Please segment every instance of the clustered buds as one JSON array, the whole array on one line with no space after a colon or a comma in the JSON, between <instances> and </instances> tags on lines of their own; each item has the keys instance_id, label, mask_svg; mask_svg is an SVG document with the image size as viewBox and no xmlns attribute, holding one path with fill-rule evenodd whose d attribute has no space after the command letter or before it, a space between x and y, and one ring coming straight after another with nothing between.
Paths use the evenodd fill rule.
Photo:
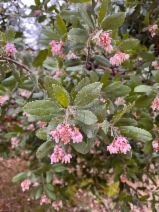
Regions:
<instances>
[{"instance_id":1,"label":"clustered buds","mask_svg":"<svg viewBox=\"0 0 159 212\"><path fill-rule=\"evenodd\" d=\"M129 59L129 54L126 54L121 52L117 52L114 56L110 58L110 62L112 65L116 65L117 66L121 65L121 63L128 59Z\"/></svg>"},{"instance_id":2,"label":"clustered buds","mask_svg":"<svg viewBox=\"0 0 159 212\"><path fill-rule=\"evenodd\" d=\"M61 200L59 201L55 201L57 202L52 203L53 208L57 211L61 210L59 209L63 207L63 204Z\"/></svg>"},{"instance_id":3,"label":"clustered buds","mask_svg":"<svg viewBox=\"0 0 159 212\"><path fill-rule=\"evenodd\" d=\"M56 71L54 76L53 77L53 78L60 77L58 76L62 75L62 71L58 70L60 71Z\"/></svg>"},{"instance_id":4,"label":"clustered buds","mask_svg":"<svg viewBox=\"0 0 159 212\"><path fill-rule=\"evenodd\" d=\"M65 56L63 52L63 48L64 44L62 41L58 42L55 42L54 40L49 43L49 44L52 48L52 52L54 55L58 55L59 57L64 58Z\"/></svg>"},{"instance_id":5,"label":"clustered buds","mask_svg":"<svg viewBox=\"0 0 159 212\"><path fill-rule=\"evenodd\" d=\"M119 137L113 141L108 147L107 145L107 149L110 153L111 154L116 154L121 153L125 154L129 151L131 150L131 146L130 145L125 137Z\"/></svg>"},{"instance_id":6,"label":"clustered buds","mask_svg":"<svg viewBox=\"0 0 159 212\"><path fill-rule=\"evenodd\" d=\"M152 143L153 148L155 152L158 152L159 148L159 141L158 140L154 140Z\"/></svg>"},{"instance_id":7,"label":"clustered buds","mask_svg":"<svg viewBox=\"0 0 159 212\"><path fill-rule=\"evenodd\" d=\"M70 53L67 57L68 60L75 59L78 57L73 53L71 55Z\"/></svg>"},{"instance_id":8,"label":"clustered buds","mask_svg":"<svg viewBox=\"0 0 159 212\"><path fill-rule=\"evenodd\" d=\"M46 204L50 204L51 203L50 199L47 198L45 194L43 196L42 194L40 201L40 205Z\"/></svg>"},{"instance_id":9,"label":"clustered buds","mask_svg":"<svg viewBox=\"0 0 159 212\"><path fill-rule=\"evenodd\" d=\"M78 143L82 141L83 137L78 128L74 127L70 127L67 125L63 124L59 124L55 130L54 131L50 131L50 135L54 138L56 143L60 143L58 142L61 141L65 144L69 143L72 138L73 142L74 143Z\"/></svg>"},{"instance_id":10,"label":"clustered buds","mask_svg":"<svg viewBox=\"0 0 159 212\"><path fill-rule=\"evenodd\" d=\"M25 190L29 190L30 184L31 186L31 181L28 179L24 180L21 184L21 186L23 193Z\"/></svg>"},{"instance_id":11,"label":"clustered buds","mask_svg":"<svg viewBox=\"0 0 159 212\"><path fill-rule=\"evenodd\" d=\"M41 10L35 10L34 13L35 16L40 16L41 14Z\"/></svg>"},{"instance_id":12,"label":"clustered buds","mask_svg":"<svg viewBox=\"0 0 159 212\"><path fill-rule=\"evenodd\" d=\"M127 176L124 174L123 173L120 177L121 182L125 183L127 180Z\"/></svg>"},{"instance_id":13,"label":"clustered buds","mask_svg":"<svg viewBox=\"0 0 159 212\"><path fill-rule=\"evenodd\" d=\"M98 40L97 38L96 41L97 45L101 46L103 48L109 53L111 53L111 52L113 49L112 45L110 45L111 43L111 39L109 35L110 34L106 32L102 32L99 36Z\"/></svg>"},{"instance_id":14,"label":"clustered buds","mask_svg":"<svg viewBox=\"0 0 159 212\"><path fill-rule=\"evenodd\" d=\"M114 103L118 106L126 104L125 103L125 101L123 97L118 97L115 101Z\"/></svg>"},{"instance_id":15,"label":"clustered buds","mask_svg":"<svg viewBox=\"0 0 159 212\"><path fill-rule=\"evenodd\" d=\"M154 24L155 25L150 25L148 29L148 30L151 34L152 37L155 36L156 33L154 32L158 29L158 25Z\"/></svg>"},{"instance_id":16,"label":"clustered buds","mask_svg":"<svg viewBox=\"0 0 159 212\"><path fill-rule=\"evenodd\" d=\"M34 131L35 129L34 125L32 124L31 124L27 127L27 131L28 130Z\"/></svg>"},{"instance_id":17,"label":"clustered buds","mask_svg":"<svg viewBox=\"0 0 159 212\"><path fill-rule=\"evenodd\" d=\"M3 105L8 99L9 101L9 98L6 94L6 96L0 96L0 105Z\"/></svg>"},{"instance_id":18,"label":"clustered buds","mask_svg":"<svg viewBox=\"0 0 159 212\"><path fill-rule=\"evenodd\" d=\"M14 148L18 146L18 144L20 141L17 137L13 137L12 136L11 141L12 148Z\"/></svg>"},{"instance_id":19,"label":"clustered buds","mask_svg":"<svg viewBox=\"0 0 159 212\"><path fill-rule=\"evenodd\" d=\"M31 91L25 90L23 91L22 91L20 95L23 97L29 97L31 95Z\"/></svg>"},{"instance_id":20,"label":"clustered buds","mask_svg":"<svg viewBox=\"0 0 159 212\"><path fill-rule=\"evenodd\" d=\"M153 61L152 63L152 67L153 66L155 70L159 70L159 65L158 61Z\"/></svg>"},{"instance_id":21,"label":"clustered buds","mask_svg":"<svg viewBox=\"0 0 159 212\"><path fill-rule=\"evenodd\" d=\"M31 115L26 112L23 112L23 116L30 117Z\"/></svg>"},{"instance_id":22,"label":"clustered buds","mask_svg":"<svg viewBox=\"0 0 159 212\"><path fill-rule=\"evenodd\" d=\"M156 172L155 165L154 164L150 164L149 170L154 173Z\"/></svg>"},{"instance_id":23,"label":"clustered buds","mask_svg":"<svg viewBox=\"0 0 159 212\"><path fill-rule=\"evenodd\" d=\"M47 122L44 122L38 121L37 124L39 127L43 128L47 126Z\"/></svg>"},{"instance_id":24,"label":"clustered buds","mask_svg":"<svg viewBox=\"0 0 159 212\"><path fill-rule=\"evenodd\" d=\"M159 97L156 97L152 103L151 107L154 111L155 109L159 110Z\"/></svg>"},{"instance_id":25,"label":"clustered buds","mask_svg":"<svg viewBox=\"0 0 159 212\"><path fill-rule=\"evenodd\" d=\"M14 55L17 51L14 45L15 44L8 44L10 43L6 44L5 49L4 49L7 55L10 56Z\"/></svg>"},{"instance_id":26,"label":"clustered buds","mask_svg":"<svg viewBox=\"0 0 159 212\"><path fill-rule=\"evenodd\" d=\"M54 148L54 152L53 153L50 157L51 159L51 164L61 161L63 163L70 163L70 158L71 160L72 156L71 154L66 154L61 147L60 147L56 145Z\"/></svg>"},{"instance_id":27,"label":"clustered buds","mask_svg":"<svg viewBox=\"0 0 159 212\"><path fill-rule=\"evenodd\" d=\"M83 137L78 128L74 127L75 126L70 127L69 125L61 124L60 123L54 131L50 131L50 135L53 137L56 143L63 142L64 144L68 144L72 138L73 142L74 143L78 143L82 141ZM51 160L51 164L61 161L63 163L70 163L70 158L71 160L72 156L73 155L65 153L62 148L57 145L54 147L54 151L52 155L50 156Z\"/></svg>"}]
</instances>

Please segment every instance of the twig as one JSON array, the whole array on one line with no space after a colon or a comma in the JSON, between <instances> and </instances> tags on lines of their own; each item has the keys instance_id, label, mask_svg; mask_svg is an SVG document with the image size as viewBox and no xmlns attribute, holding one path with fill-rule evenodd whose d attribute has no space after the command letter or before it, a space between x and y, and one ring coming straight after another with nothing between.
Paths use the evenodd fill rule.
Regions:
<instances>
[{"instance_id":1,"label":"twig","mask_svg":"<svg viewBox=\"0 0 159 212\"><path fill-rule=\"evenodd\" d=\"M4 62L5 61L6 62L15 64L15 65L20 67L26 70L27 72L32 73L32 71L26 66L18 62L17 61L7 57L1 56L0 57L0 62Z\"/></svg>"}]
</instances>

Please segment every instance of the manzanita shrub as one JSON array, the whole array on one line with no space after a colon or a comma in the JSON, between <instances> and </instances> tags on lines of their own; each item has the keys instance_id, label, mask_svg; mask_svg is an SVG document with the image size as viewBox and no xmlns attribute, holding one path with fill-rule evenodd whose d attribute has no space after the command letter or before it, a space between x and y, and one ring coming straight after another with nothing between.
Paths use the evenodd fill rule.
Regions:
<instances>
[{"instance_id":1,"label":"manzanita shrub","mask_svg":"<svg viewBox=\"0 0 159 212\"><path fill-rule=\"evenodd\" d=\"M11 27L0 33L0 50L0 99L1 111L0 124L1 128L0 149L1 159L22 156L27 159L27 167L31 171L20 173L13 178L13 182L20 182L23 193L29 190L31 199L39 199L39 207L45 211L90 211L94 212L115 211L125 212L130 211L157 211L158 197L157 177L159 170L157 166L159 161L158 153L159 147L159 118L158 114L159 106L159 34L158 23L159 5L158 1L145 1L71 0L60 4L60 0L51 5L49 0L42 1L35 0L36 5L32 5L30 15L35 16L39 23L46 22L45 26L41 30L38 42L39 49L36 54L29 49L25 49L25 45L21 40L19 31L18 35ZM154 183L155 189L151 189Z\"/></svg>"}]
</instances>

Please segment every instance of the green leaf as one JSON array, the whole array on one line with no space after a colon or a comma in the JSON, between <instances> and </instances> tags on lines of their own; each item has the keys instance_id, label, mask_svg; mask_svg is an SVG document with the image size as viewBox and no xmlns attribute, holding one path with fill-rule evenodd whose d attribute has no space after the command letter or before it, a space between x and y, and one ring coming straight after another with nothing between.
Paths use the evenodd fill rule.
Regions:
<instances>
[{"instance_id":1,"label":"green leaf","mask_svg":"<svg viewBox=\"0 0 159 212\"><path fill-rule=\"evenodd\" d=\"M99 120L97 118L91 111L87 110L78 110L75 115L75 119L76 118L80 121L87 125L91 125L97 122Z\"/></svg>"},{"instance_id":2,"label":"green leaf","mask_svg":"<svg viewBox=\"0 0 159 212\"><path fill-rule=\"evenodd\" d=\"M56 200L56 196L53 192L46 188L45 191L47 197L52 200Z\"/></svg>"},{"instance_id":3,"label":"green leaf","mask_svg":"<svg viewBox=\"0 0 159 212\"><path fill-rule=\"evenodd\" d=\"M54 191L54 188L52 184L47 183L46 185L45 185L48 190L53 191Z\"/></svg>"},{"instance_id":4,"label":"green leaf","mask_svg":"<svg viewBox=\"0 0 159 212\"><path fill-rule=\"evenodd\" d=\"M98 82L99 78L96 72L94 71L90 71L92 72L89 72L91 83Z\"/></svg>"},{"instance_id":5,"label":"green leaf","mask_svg":"<svg viewBox=\"0 0 159 212\"><path fill-rule=\"evenodd\" d=\"M142 83L138 77L134 75L130 76L130 78L132 87L131 85L131 87L135 88L136 87L139 85L143 84Z\"/></svg>"},{"instance_id":6,"label":"green leaf","mask_svg":"<svg viewBox=\"0 0 159 212\"><path fill-rule=\"evenodd\" d=\"M41 145L38 149L36 153L36 157L39 158L39 159L49 155L49 154L53 152L53 150L54 142L52 141L47 141Z\"/></svg>"},{"instance_id":7,"label":"green leaf","mask_svg":"<svg viewBox=\"0 0 159 212\"><path fill-rule=\"evenodd\" d=\"M47 140L47 128L41 128L36 131L36 136L41 139L43 140Z\"/></svg>"},{"instance_id":8,"label":"green leaf","mask_svg":"<svg viewBox=\"0 0 159 212\"><path fill-rule=\"evenodd\" d=\"M100 82L103 83L103 89L105 87L110 76L110 71L109 70L105 70L104 73L101 78Z\"/></svg>"},{"instance_id":9,"label":"green leaf","mask_svg":"<svg viewBox=\"0 0 159 212\"><path fill-rule=\"evenodd\" d=\"M117 13L116 13L105 18L102 23L101 26L104 31L109 30L114 30L120 27L124 21L125 19L125 13L123 12L119 12Z\"/></svg>"},{"instance_id":10,"label":"green leaf","mask_svg":"<svg viewBox=\"0 0 159 212\"><path fill-rule=\"evenodd\" d=\"M106 67L110 67L111 66L109 60L106 58L102 56L96 55L94 58L97 63L101 65Z\"/></svg>"},{"instance_id":11,"label":"green leaf","mask_svg":"<svg viewBox=\"0 0 159 212\"><path fill-rule=\"evenodd\" d=\"M43 187L41 186L39 187L38 187L35 193L35 198L36 200L40 198L43 191Z\"/></svg>"},{"instance_id":12,"label":"green leaf","mask_svg":"<svg viewBox=\"0 0 159 212\"><path fill-rule=\"evenodd\" d=\"M62 18L68 22L71 22L70 18L72 17L70 16L80 17L80 13L77 11L70 9L72 10L62 10L60 14Z\"/></svg>"},{"instance_id":13,"label":"green leaf","mask_svg":"<svg viewBox=\"0 0 159 212\"><path fill-rule=\"evenodd\" d=\"M7 78L1 82L2 85L8 87L14 87L16 84L16 78L15 80L14 76L11 76Z\"/></svg>"},{"instance_id":14,"label":"green leaf","mask_svg":"<svg viewBox=\"0 0 159 212\"><path fill-rule=\"evenodd\" d=\"M138 51L138 56L143 58L144 60L149 61L154 61L155 59L155 58L154 54L150 54L150 53L144 51L140 51L139 53Z\"/></svg>"},{"instance_id":15,"label":"green leaf","mask_svg":"<svg viewBox=\"0 0 159 212\"><path fill-rule=\"evenodd\" d=\"M39 189L40 188L42 187L40 185L32 189L31 194L30 192L30 197L34 199L36 194Z\"/></svg>"},{"instance_id":16,"label":"green leaf","mask_svg":"<svg viewBox=\"0 0 159 212\"><path fill-rule=\"evenodd\" d=\"M7 41L11 41L15 36L15 34L16 34L14 30L10 28L10 29L7 30L5 34L6 36Z\"/></svg>"},{"instance_id":17,"label":"green leaf","mask_svg":"<svg viewBox=\"0 0 159 212\"><path fill-rule=\"evenodd\" d=\"M48 116L46 115L53 116L57 116L60 111L60 109L61 109L59 104L55 102L48 100L38 100L36 101L30 102L23 107L23 110L27 112L29 114L36 116Z\"/></svg>"},{"instance_id":18,"label":"green leaf","mask_svg":"<svg viewBox=\"0 0 159 212\"><path fill-rule=\"evenodd\" d=\"M17 82L21 81L20 80L20 74L19 70L16 70L14 65L12 64L10 64L10 66L12 69L12 71L13 75Z\"/></svg>"},{"instance_id":19,"label":"green leaf","mask_svg":"<svg viewBox=\"0 0 159 212\"><path fill-rule=\"evenodd\" d=\"M131 126L124 126L120 127L120 129L121 133L128 137L132 138L137 141L141 141L143 142L150 141L152 139L152 135L147 131L143 129L137 127Z\"/></svg>"},{"instance_id":20,"label":"green leaf","mask_svg":"<svg viewBox=\"0 0 159 212\"><path fill-rule=\"evenodd\" d=\"M86 143L83 141L79 143L71 143L72 147L78 152L82 154L85 154L89 152L92 147L94 142L94 138L87 138L87 143Z\"/></svg>"},{"instance_id":21,"label":"green leaf","mask_svg":"<svg viewBox=\"0 0 159 212\"><path fill-rule=\"evenodd\" d=\"M153 150L152 145L152 141L147 141L144 145L144 146L143 150L145 154L151 154Z\"/></svg>"},{"instance_id":22,"label":"green leaf","mask_svg":"<svg viewBox=\"0 0 159 212\"><path fill-rule=\"evenodd\" d=\"M0 32L1 36L3 41L6 42L6 37L4 33L2 32Z\"/></svg>"},{"instance_id":23,"label":"green leaf","mask_svg":"<svg viewBox=\"0 0 159 212\"><path fill-rule=\"evenodd\" d=\"M46 58L48 54L48 50L46 48L45 50L41 50L38 54L34 59L33 62L33 66L37 67L42 65L43 61L47 59Z\"/></svg>"},{"instance_id":24,"label":"green leaf","mask_svg":"<svg viewBox=\"0 0 159 212\"><path fill-rule=\"evenodd\" d=\"M90 84L84 87L80 90L76 96L75 101L74 99L74 104L79 106L83 106L87 105L93 101L99 94L102 87L102 84L98 82L97 82Z\"/></svg>"},{"instance_id":25,"label":"green leaf","mask_svg":"<svg viewBox=\"0 0 159 212\"><path fill-rule=\"evenodd\" d=\"M145 95L140 97L136 100L135 107L142 108L147 108L151 106L152 102L155 97L155 95L148 95L150 96Z\"/></svg>"},{"instance_id":26,"label":"green leaf","mask_svg":"<svg viewBox=\"0 0 159 212\"><path fill-rule=\"evenodd\" d=\"M81 4L78 4L78 9L80 13L82 18L86 24L87 24L89 28L93 29L94 27L92 22L88 14Z\"/></svg>"},{"instance_id":27,"label":"green leaf","mask_svg":"<svg viewBox=\"0 0 159 212\"><path fill-rule=\"evenodd\" d=\"M115 116L114 114L114 118L113 116L112 120L115 124L118 120L119 122L119 118L120 120L122 116L131 109L135 106L135 102L133 102L133 103L127 106L124 106L124 108L118 112L117 113Z\"/></svg>"},{"instance_id":28,"label":"green leaf","mask_svg":"<svg viewBox=\"0 0 159 212\"><path fill-rule=\"evenodd\" d=\"M65 166L59 163L55 163L57 164L53 164L52 167L53 171L57 173L60 173L65 171L66 170Z\"/></svg>"},{"instance_id":29,"label":"green leaf","mask_svg":"<svg viewBox=\"0 0 159 212\"><path fill-rule=\"evenodd\" d=\"M62 16L56 15L56 20L59 28L63 34L67 33L67 29L65 24L61 17Z\"/></svg>"},{"instance_id":30,"label":"green leaf","mask_svg":"<svg viewBox=\"0 0 159 212\"><path fill-rule=\"evenodd\" d=\"M70 67L77 66L81 64L81 61L78 57L77 59L73 59L67 60L64 62L64 64L66 67Z\"/></svg>"},{"instance_id":31,"label":"green leaf","mask_svg":"<svg viewBox=\"0 0 159 212\"><path fill-rule=\"evenodd\" d=\"M106 98L114 98L124 96L130 93L131 90L130 87L127 86L122 84L122 82L114 82L112 83L103 89L103 92L105 93L103 93Z\"/></svg>"},{"instance_id":32,"label":"green leaf","mask_svg":"<svg viewBox=\"0 0 159 212\"><path fill-rule=\"evenodd\" d=\"M126 40L123 40L125 41L121 43L118 47L119 49L123 51L131 49L133 49L139 45L140 41L138 39L130 38Z\"/></svg>"},{"instance_id":33,"label":"green leaf","mask_svg":"<svg viewBox=\"0 0 159 212\"><path fill-rule=\"evenodd\" d=\"M53 173L51 171L47 171L49 172L46 172L46 182L49 183L52 181L53 177Z\"/></svg>"},{"instance_id":34,"label":"green leaf","mask_svg":"<svg viewBox=\"0 0 159 212\"><path fill-rule=\"evenodd\" d=\"M77 123L79 124L82 130L87 136L89 138L94 138L96 135L98 131L98 127L96 126L91 125L87 125L81 122Z\"/></svg>"},{"instance_id":35,"label":"green leaf","mask_svg":"<svg viewBox=\"0 0 159 212\"><path fill-rule=\"evenodd\" d=\"M76 95L83 87L87 86L90 82L89 78L87 77L84 78L74 87L72 91L73 95Z\"/></svg>"},{"instance_id":36,"label":"green leaf","mask_svg":"<svg viewBox=\"0 0 159 212\"><path fill-rule=\"evenodd\" d=\"M101 24L103 20L106 15L108 6L108 1L106 0L102 0L102 3L101 4L99 13L98 18L98 25L100 25Z\"/></svg>"},{"instance_id":37,"label":"green leaf","mask_svg":"<svg viewBox=\"0 0 159 212\"><path fill-rule=\"evenodd\" d=\"M27 173L25 172L21 172L23 173L20 173L13 177L12 180L13 183L25 180L27 177Z\"/></svg>"},{"instance_id":38,"label":"green leaf","mask_svg":"<svg viewBox=\"0 0 159 212\"><path fill-rule=\"evenodd\" d=\"M137 121L135 119L129 118L122 118L116 122L116 126L136 126L137 125Z\"/></svg>"},{"instance_id":39,"label":"green leaf","mask_svg":"<svg viewBox=\"0 0 159 212\"><path fill-rule=\"evenodd\" d=\"M147 85L140 85L134 88L134 92L139 93L143 93L141 92L146 93L148 94L152 92L152 87Z\"/></svg>"},{"instance_id":40,"label":"green leaf","mask_svg":"<svg viewBox=\"0 0 159 212\"><path fill-rule=\"evenodd\" d=\"M86 43L89 37L89 36L86 30L78 28L73 28L68 32L70 33L68 33L72 40L73 40L78 43Z\"/></svg>"},{"instance_id":41,"label":"green leaf","mask_svg":"<svg viewBox=\"0 0 159 212\"><path fill-rule=\"evenodd\" d=\"M53 87L53 91L54 95L57 100L62 106L67 107L70 105L69 95L67 91L62 87L58 85L54 84L51 86Z\"/></svg>"},{"instance_id":42,"label":"green leaf","mask_svg":"<svg viewBox=\"0 0 159 212\"><path fill-rule=\"evenodd\" d=\"M55 84L59 86L61 86L61 84L56 80L50 77L45 76L47 77L44 78L44 86L50 98L51 96L52 99L56 99L55 98L53 91L52 85Z\"/></svg>"}]
</instances>

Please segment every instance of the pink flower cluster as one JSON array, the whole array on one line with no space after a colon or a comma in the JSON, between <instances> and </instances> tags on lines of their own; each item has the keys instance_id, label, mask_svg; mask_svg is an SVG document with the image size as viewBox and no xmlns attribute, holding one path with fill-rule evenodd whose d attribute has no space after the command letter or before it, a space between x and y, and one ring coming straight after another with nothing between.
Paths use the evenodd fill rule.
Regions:
<instances>
[{"instance_id":1,"label":"pink flower cluster","mask_svg":"<svg viewBox=\"0 0 159 212\"><path fill-rule=\"evenodd\" d=\"M63 184L63 180L60 180L57 178L53 180L52 183L53 185L62 184Z\"/></svg>"},{"instance_id":2,"label":"pink flower cluster","mask_svg":"<svg viewBox=\"0 0 159 212\"><path fill-rule=\"evenodd\" d=\"M31 186L31 181L28 179L24 180L21 184L21 186L23 193L25 190L29 190L30 184Z\"/></svg>"},{"instance_id":3,"label":"pink flower cluster","mask_svg":"<svg viewBox=\"0 0 159 212\"><path fill-rule=\"evenodd\" d=\"M25 90L23 91L22 91L20 95L23 97L29 97L31 93L31 91Z\"/></svg>"},{"instance_id":4,"label":"pink flower cluster","mask_svg":"<svg viewBox=\"0 0 159 212\"><path fill-rule=\"evenodd\" d=\"M11 141L12 148L14 148L18 146L18 144L20 141L17 137L13 137L12 136Z\"/></svg>"},{"instance_id":5,"label":"pink flower cluster","mask_svg":"<svg viewBox=\"0 0 159 212\"><path fill-rule=\"evenodd\" d=\"M119 137L113 141L108 147L107 145L107 149L110 153L111 154L116 154L121 153L125 154L132 149L131 148L131 147L128 143L127 139L124 137Z\"/></svg>"},{"instance_id":6,"label":"pink flower cluster","mask_svg":"<svg viewBox=\"0 0 159 212\"><path fill-rule=\"evenodd\" d=\"M158 152L159 150L159 141L158 140L154 140L152 143L153 148L155 152Z\"/></svg>"},{"instance_id":7,"label":"pink flower cluster","mask_svg":"<svg viewBox=\"0 0 159 212\"><path fill-rule=\"evenodd\" d=\"M155 36L156 32L155 34L155 30L159 29L158 28L158 25L154 24L155 25L150 25L148 29L148 30L151 34L152 37Z\"/></svg>"},{"instance_id":8,"label":"pink flower cluster","mask_svg":"<svg viewBox=\"0 0 159 212\"><path fill-rule=\"evenodd\" d=\"M67 56L67 58L68 60L75 59L77 58L75 54L73 53Z\"/></svg>"},{"instance_id":9,"label":"pink flower cluster","mask_svg":"<svg viewBox=\"0 0 159 212\"><path fill-rule=\"evenodd\" d=\"M31 115L26 112L23 112L23 116L30 117Z\"/></svg>"},{"instance_id":10,"label":"pink flower cluster","mask_svg":"<svg viewBox=\"0 0 159 212\"><path fill-rule=\"evenodd\" d=\"M50 204L51 203L50 199L47 198L46 195L42 195L40 201L40 205L46 204Z\"/></svg>"},{"instance_id":11,"label":"pink flower cluster","mask_svg":"<svg viewBox=\"0 0 159 212\"><path fill-rule=\"evenodd\" d=\"M27 127L27 131L28 130L34 131L35 129L34 125L32 124L31 124Z\"/></svg>"},{"instance_id":12,"label":"pink flower cluster","mask_svg":"<svg viewBox=\"0 0 159 212\"><path fill-rule=\"evenodd\" d=\"M56 71L55 76L54 74L53 78L56 78L60 76L61 74L62 76L62 71L58 70L60 71Z\"/></svg>"},{"instance_id":13,"label":"pink flower cluster","mask_svg":"<svg viewBox=\"0 0 159 212\"><path fill-rule=\"evenodd\" d=\"M37 124L39 127L43 128L47 126L47 122L44 122L38 121Z\"/></svg>"},{"instance_id":14,"label":"pink flower cluster","mask_svg":"<svg viewBox=\"0 0 159 212\"><path fill-rule=\"evenodd\" d=\"M65 56L63 53L63 49L64 43L62 41L58 42L55 42L54 40L49 43L49 44L52 48L52 52L54 55L58 55L59 57L64 58Z\"/></svg>"},{"instance_id":15,"label":"pink flower cluster","mask_svg":"<svg viewBox=\"0 0 159 212\"><path fill-rule=\"evenodd\" d=\"M0 105L2 105L6 102L5 101L9 100L9 96L5 95L7 96L0 96Z\"/></svg>"},{"instance_id":16,"label":"pink flower cluster","mask_svg":"<svg viewBox=\"0 0 159 212\"><path fill-rule=\"evenodd\" d=\"M121 52L117 52L114 56L110 58L110 62L112 65L116 65L117 66L121 65L121 63L128 59L129 59L129 54L126 54Z\"/></svg>"},{"instance_id":17,"label":"pink flower cluster","mask_svg":"<svg viewBox=\"0 0 159 212\"><path fill-rule=\"evenodd\" d=\"M159 97L156 97L152 103L151 107L154 111L155 109L159 110Z\"/></svg>"},{"instance_id":18,"label":"pink flower cluster","mask_svg":"<svg viewBox=\"0 0 159 212\"><path fill-rule=\"evenodd\" d=\"M111 53L111 52L113 49L112 45L110 45L111 41L111 38L109 37L109 33L105 32L102 32L99 36L98 40L97 38L96 41L97 45L101 46L103 48L109 53Z\"/></svg>"},{"instance_id":19,"label":"pink flower cluster","mask_svg":"<svg viewBox=\"0 0 159 212\"><path fill-rule=\"evenodd\" d=\"M59 201L57 201L52 204L53 208L57 211L59 211L61 207L62 209L63 205L63 204L61 200Z\"/></svg>"},{"instance_id":20,"label":"pink flower cluster","mask_svg":"<svg viewBox=\"0 0 159 212\"><path fill-rule=\"evenodd\" d=\"M159 70L159 65L158 61L153 61L152 63L152 67L153 66L155 70Z\"/></svg>"},{"instance_id":21,"label":"pink flower cluster","mask_svg":"<svg viewBox=\"0 0 159 212\"><path fill-rule=\"evenodd\" d=\"M118 97L115 101L114 103L118 106L126 104L125 103L125 101L123 97Z\"/></svg>"},{"instance_id":22,"label":"pink flower cluster","mask_svg":"<svg viewBox=\"0 0 159 212\"><path fill-rule=\"evenodd\" d=\"M123 173L120 177L121 182L125 183L127 180L127 176L124 174Z\"/></svg>"},{"instance_id":23,"label":"pink flower cluster","mask_svg":"<svg viewBox=\"0 0 159 212\"><path fill-rule=\"evenodd\" d=\"M40 16L41 12L41 10L35 10L34 13L35 16Z\"/></svg>"},{"instance_id":24,"label":"pink flower cluster","mask_svg":"<svg viewBox=\"0 0 159 212\"><path fill-rule=\"evenodd\" d=\"M4 49L7 55L10 56L14 55L17 51L14 45L15 44L8 44L10 43L6 44L5 49Z\"/></svg>"},{"instance_id":25,"label":"pink flower cluster","mask_svg":"<svg viewBox=\"0 0 159 212\"><path fill-rule=\"evenodd\" d=\"M82 141L83 137L78 128L74 127L70 127L67 125L61 124L60 123L54 131L50 131L50 135L54 138L56 143L59 143L59 141L63 141L65 145L66 144L69 143L72 138L73 142L74 143L78 143Z\"/></svg>"},{"instance_id":26,"label":"pink flower cluster","mask_svg":"<svg viewBox=\"0 0 159 212\"><path fill-rule=\"evenodd\" d=\"M155 170L155 165L154 164L150 164L149 170L154 173L155 173L156 169Z\"/></svg>"},{"instance_id":27,"label":"pink flower cluster","mask_svg":"<svg viewBox=\"0 0 159 212\"><path fill-rule=\"evenodd\" d=\"M50 156L51 162L51 164L58 162L61 160L63 164L64 163L70 163L70 158L71 160L72 156L71 154L65 154L65 153L62 148L56 145L54 148L54 153Z\"/></svg>"}]
</instances>

